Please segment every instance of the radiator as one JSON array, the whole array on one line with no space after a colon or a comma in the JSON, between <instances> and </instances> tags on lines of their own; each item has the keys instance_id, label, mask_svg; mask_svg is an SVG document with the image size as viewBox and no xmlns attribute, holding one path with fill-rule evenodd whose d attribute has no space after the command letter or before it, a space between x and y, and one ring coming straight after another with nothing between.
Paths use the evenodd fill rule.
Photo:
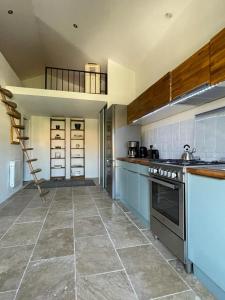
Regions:
<instances>
[{"instance_id":1,"label":"radiator","mask_svg":"<svg viewBox=\"0 0 225 300\"><path fill-rule=\"evenodd\" d=\"M9 184L11 188L14 188L20 185L21 183L22 177L22 169L21 165L22 165L20 160L16 160L14 161L10 161L9 170Z\"/></svg>"}]
</instances>

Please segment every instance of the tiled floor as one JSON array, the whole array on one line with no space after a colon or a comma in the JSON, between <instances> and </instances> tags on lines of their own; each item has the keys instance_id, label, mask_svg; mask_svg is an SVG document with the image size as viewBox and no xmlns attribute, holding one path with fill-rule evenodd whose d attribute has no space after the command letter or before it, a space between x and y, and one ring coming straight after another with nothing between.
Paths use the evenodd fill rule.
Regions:
<instances>
[{"instance_id":1,"label":"tiled floor","mask_svg":"<svg viewBox=\"0 0 225 300\"><path fill-rule=\"evenodd\" d=\"M53 299L64 300L147 300L151 299L180 300L214 299L194 276L186 274L183 267L167 249L158 241L154 239L151 233L132 213L117 202L113 202L101 188L97 187L79 187L51 189L46 203L42 203L35 190L24 190L18 193L0 209L0 300L49 300Z\"/></svg>"}]
</instances>

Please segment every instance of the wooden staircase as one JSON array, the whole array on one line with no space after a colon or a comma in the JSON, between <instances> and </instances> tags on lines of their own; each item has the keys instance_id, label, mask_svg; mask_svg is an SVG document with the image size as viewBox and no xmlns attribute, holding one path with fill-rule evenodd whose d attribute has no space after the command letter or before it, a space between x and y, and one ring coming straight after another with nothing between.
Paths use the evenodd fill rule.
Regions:
<instances>
[{"instance_id":1,"label":"wooden staircase","mask_svg":"<svg viewBox=\"0 0 225 300\"><path fill-rule=\"evenodd\" d=\"M46 180L42 179L38 179L37 174L37 173L41 172L41 169L34 169L32 162L37 161L38 160L34 158L30 158L29 151L33 150L33 148L26 148L24 141L29 140L29 137L28 137L21 135L21 132L26 128L22 125L17 125L15 121L15 119L21 119L21 114L16 110L17 106L18 105L14 102L7 100L7 98L8 98L12 99L13 95L10 91L0 87L1 100L5 105L8 116L9 115L12 128L14 129L20 144L23 152L26 158L26 163L27 161L30 171L30 173L33 177L33 181L37 188L39 192L40 196L43 201L45 201L45 197L49 192L48 190L44 190L41 188L41 184Z\"/></svg>"}]
</instances>

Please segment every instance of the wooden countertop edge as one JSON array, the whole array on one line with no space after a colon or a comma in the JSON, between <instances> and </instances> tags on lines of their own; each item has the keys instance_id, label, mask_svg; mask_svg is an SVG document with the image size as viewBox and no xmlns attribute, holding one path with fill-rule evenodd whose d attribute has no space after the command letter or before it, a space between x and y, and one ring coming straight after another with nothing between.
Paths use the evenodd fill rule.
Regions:
<instances>
[{"instance_id":1,"label":"wooden countertop edge","mask_svg":"<svg viewBox=\"0 0 225 300\"><path fill-rule=\"evenodd\" d=\"M208 177L219 179L221 179L225 180L225 171L213 169L193 168L187 168L187 172L191 174L196 175Z\"/></svg>"},{"instance_id":2,"label":"wooden countertop edge","mask_svg":"<svg viewBox=\"0 0 225 300\"><path fill-rule=\"evenodd\" d=\"M133 158L123 157L119 157L121 158L117 158L117 160L124 161L131 163L138 164L146 166L149 166L149 159Z\"/></svg>"}]
</instances>

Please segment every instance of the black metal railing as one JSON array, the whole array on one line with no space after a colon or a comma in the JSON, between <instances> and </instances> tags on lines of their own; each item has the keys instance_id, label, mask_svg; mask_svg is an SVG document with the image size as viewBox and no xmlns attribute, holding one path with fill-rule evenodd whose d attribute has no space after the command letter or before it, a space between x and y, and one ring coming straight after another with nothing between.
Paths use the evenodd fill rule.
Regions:
<instances>
[{"instance_id":1,"label":"black metal railing","mask_svg":"<svg viewBox=\"0 0 225 300\"><path fill-rule=\"evenodd\" d=\"M76 92L86 93L99 94L107 94L107 73L102 73L85 71L66 69L62 68L50 67L45 67L45 89L65 91Z\"/></svg>"}]
</instances>

